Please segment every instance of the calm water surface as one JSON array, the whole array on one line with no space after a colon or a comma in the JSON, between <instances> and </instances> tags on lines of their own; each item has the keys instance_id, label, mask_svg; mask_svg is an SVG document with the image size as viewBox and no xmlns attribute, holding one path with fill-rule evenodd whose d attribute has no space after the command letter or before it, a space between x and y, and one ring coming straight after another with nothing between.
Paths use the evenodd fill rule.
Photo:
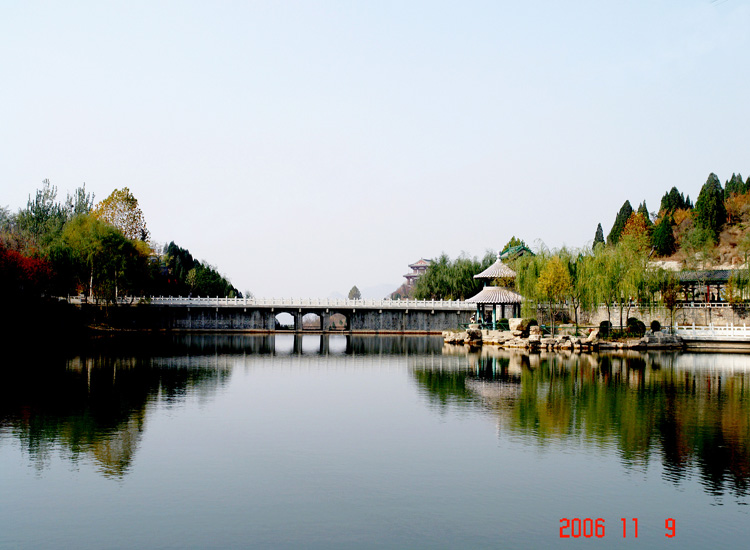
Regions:
<instances>
[{"instance_id":1,"label":"calm water surface","mask_svg":"<svg viewBox=\"0 0 750 550\"><path fill-rule=\"evenodd\" d=\"M478 353L443 346L440 338L280 336L274 337L193 335L119 338L91 342L67 357L30 349L24 361L3 364L0 403L0 548L673 548L746 547L750 531L750 354L711 354L529 355L486 349ZM560 518L603 518L604 537L560 539ZM667 519L675 519L675 538L665 537ZM627 518L626 539L621 518Z\"/></svg>"}]
</instances>

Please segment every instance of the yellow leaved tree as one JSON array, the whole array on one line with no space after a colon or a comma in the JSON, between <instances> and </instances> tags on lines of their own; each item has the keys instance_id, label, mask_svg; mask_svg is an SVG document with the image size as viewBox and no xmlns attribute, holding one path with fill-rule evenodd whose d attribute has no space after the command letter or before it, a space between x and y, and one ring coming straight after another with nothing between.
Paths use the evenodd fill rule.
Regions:
<instances>
[{"instance_id":1,"label":"yellow leaved tree","mask_svg":"<svg viewBox=\"0 0 750 550\"><path fill-rule=\"evenodd\" d=\"M108 197L96 205L91 215L111 225L121 231L126 238L133 240L148 241L149 235L145 219L136 199L127 187L113 191Z\"/></svg>"}]
</instances>

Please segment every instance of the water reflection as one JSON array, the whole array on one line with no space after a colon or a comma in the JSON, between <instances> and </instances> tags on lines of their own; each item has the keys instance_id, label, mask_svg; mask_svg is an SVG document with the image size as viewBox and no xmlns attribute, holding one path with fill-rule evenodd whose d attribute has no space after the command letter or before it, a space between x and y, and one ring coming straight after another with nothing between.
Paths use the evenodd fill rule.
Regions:
<instances>
[{"instance_id":1,"label":"water reflection","mask_svg":"<svg viewBox=\"0 0 750 550\"><path fill-rule=\"evenodd\" d=\"M387 364L404 373L403 364L436 413L446 415L458 411L484 411L496 420L500 437L543 448L564 444L617 453L626 469L660 463L664 478L677 485L691 477L698 477L705 490L718 497L726 493L745 498L750 490L750 355L625 352L617 354L531 354L486 348L472 352L453 346L443 347L440 338L388 337L347 337L340 335L235 335L189 334L181 335L138 335L94 340L70 355L28 355L25 363L5 368L0 383L0 439L17 441L33 465L40 470L47 467L54 456L61 456L75 464L89 460L104 476L120 478L128 473L154 407L175 408L192 397L203 403L214 399L229 384L234 368L296 367L381 367Z\"/></svg>"},{"instance_id":2,"label":"water reflection","mask_svg":"<svg viewBox=\"0 0 750 550\"><path fill-rule=\"evenodd\" d=\"M90 458L104 476L120 477L127 473L143 433L148 409L154 402L177 403L191 393L210 395L228 380L229 370L216 359L183 357L127 357L98 353L95 348L91 354L69 358L49 355L30 360L20 368L4 370L0 391L0 435L10 434L20 442L23 450L37 469L44 469L56 452L76 463Z\"/></svg>"},{"instance_id":3,"label":"water reflection","mask_svg":"<svg viewBox=\"0 0 750 550\"><path fill-rule=\"evenodd\" d=\"M378 337L348 337L341 335L296 335L188 334L128 334L95 338L67 355L44 350L28 353L23 365L5 369L0 387L0 439L11 437L19 441L24 452L38 470L45 469L56 453L76 463L92 459L103 476L121 477L127 473L144 431L149 409L158 405L168 407L176 406L191 396L203 401L211 399L229 381L233 365L241 358L284 357L305 356L322 360L329 356L365 357L374 361L383 356L405 356L428 353L440 354L441 340L436 338Z\"/></svg>"},{"instance_id":4,"label":"water reflection","mask_svg":"<svg viewBox=\"0 0 750 550\"><path fill-rule=\"evenodd\" d=\"M663 466L663 477L676 485L692 475L698 476L705 490L718 497L727 493L740 497L747 497L750 477L750 355L624 352L616 354L531 354L491 349L470 353L461 348L445 349L445 357L453 357L453 363L414 365L413 375L433 402L461 407L479 404L496 417L500 437L508 437L543 447L553 443L581 445L587 448L615 447L627 469L659 460Z\"/></svg>"}]
</instances>

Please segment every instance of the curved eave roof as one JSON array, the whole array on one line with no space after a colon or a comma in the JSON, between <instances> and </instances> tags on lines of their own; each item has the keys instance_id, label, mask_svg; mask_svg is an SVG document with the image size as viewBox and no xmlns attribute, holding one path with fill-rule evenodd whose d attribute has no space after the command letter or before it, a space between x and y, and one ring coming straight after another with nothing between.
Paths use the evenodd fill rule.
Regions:
<instances>
[{"instance_id":1,"label":"curved eave roof","mask_svg":"<svg viewBox=\"0 0 750 550\"><path fill-rule=\"evenodd\" d=\"M466 300L466 302L471 303L498 304L514 304L523 302L523 297L519 294L504 287L490 286L489 287L485 287L475 296Z\"/></svg>"},{"instance_id":2,"label":"curved eave roof","mask_svg":"<svg viewBox=\"0 0 750 550\"><path fill-rule=\"evenodd\" d=\"M492 265L480 273L472 278L479 279L512 278L516 277L516 272L503 263L501 259L497 259Z\"/></svg>"}]
</instances>

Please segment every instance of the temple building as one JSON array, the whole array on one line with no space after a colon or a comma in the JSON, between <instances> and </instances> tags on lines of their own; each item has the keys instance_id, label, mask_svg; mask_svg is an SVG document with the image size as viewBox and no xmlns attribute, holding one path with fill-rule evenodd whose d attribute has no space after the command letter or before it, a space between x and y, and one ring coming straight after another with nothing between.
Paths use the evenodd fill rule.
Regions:
<instances>
[{"instance_id":1,"label":"temple building","mask_svg":"<svg viewBox=\"0 0 750 550\"><path fill-rule=\"evenodd\" d=\"M404 275L407 281L406 284L407 287L413 287L416 282L418 278L425 274L427 270L432 263L432 260L426 259L421 259L408 266L413 271Z\"/></svg>"},{"instance_id":2,"label":"temple building","mask_svg":"<svg viewBox=\"0 0 750 550\"><path fill-rule=\"evenodd\" d=\"M528 255L535 256L535 254L524 244L515 246L509 247L500 253L499 257L504 261L511 261L523 256Z\"/></svg>"},{"instance_id":3,"label":"temple building","mask_svg":"<svg viewBox=\"0 0 750 550\"><path fill-rule=\"evenodd\" d=\"M520 317L521 313L521 304L523 297L519 294L503 286L488 284L494 282L509 282L516 278L516 273L504 264L499 253L497 260L489 267L473 277L477 279L485 280L485 286L479 293L465 301L477 304L476 322L485 325L491 325L493 329L497 328L497 323L499 319L505 318Z\"/></svg>"}]
</instances>

